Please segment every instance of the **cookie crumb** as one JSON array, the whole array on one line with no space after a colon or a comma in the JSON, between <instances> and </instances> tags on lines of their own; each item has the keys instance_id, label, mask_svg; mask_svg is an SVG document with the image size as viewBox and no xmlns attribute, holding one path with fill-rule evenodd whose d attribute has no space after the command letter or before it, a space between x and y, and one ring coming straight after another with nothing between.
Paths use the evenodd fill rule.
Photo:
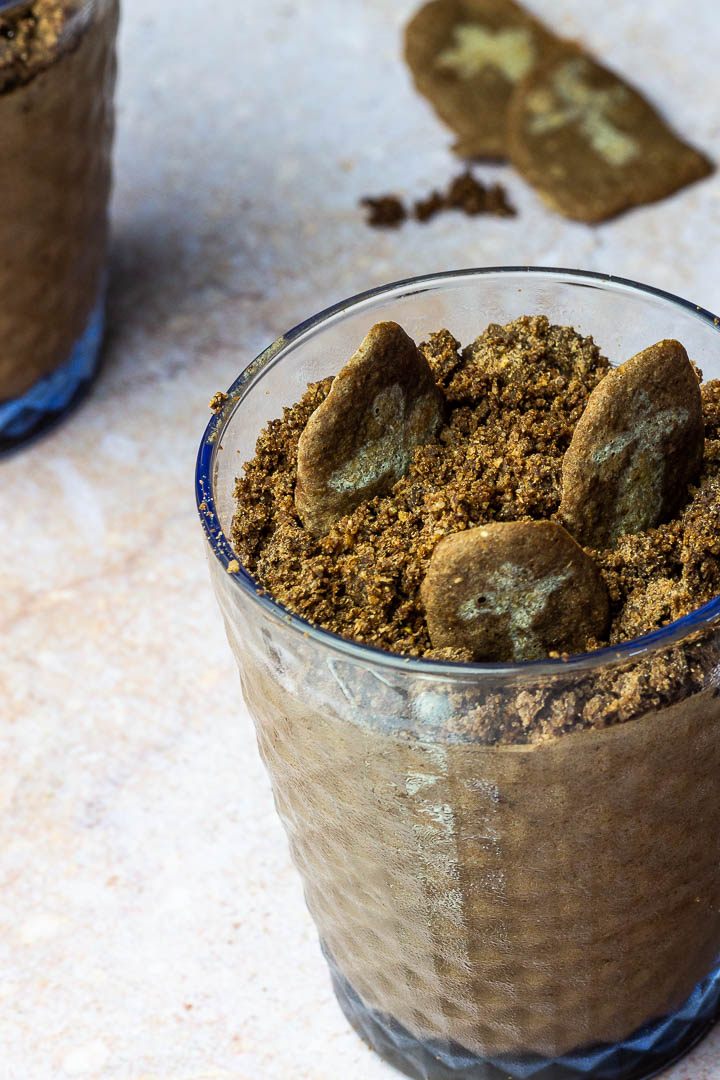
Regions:
<instances>
[{"instance_id":1,"label":"cookie crumb","mask_svg":"<svg viewBox=\"0 0 720 1080\"><path fill-rule=\"evenodd\" d=\"M445 192L434 189L426 196L415 201L409 215L402 201L396 196L365 197L360 202L371 209L366 223L375 227L398 227L410 216L420 223L425 223L442 211L459 210L470 216L485 214L503 217L514 217L518 213L509 201L504 187L498 183L487 185L474 177L470 169L466 169L461 174L450 181Z\"/></svg>"},{"instance_id":2,"label":"cookie crumb","mask_svg":"<svg viewBox=\"0 0 720 1080\"><path fill-rule=\"evenodd\" d=\"M369 211L365 222L370 226L376 228L397 228L407 219L407 212L402 201L398 196L391 194L379 196L366 196L360 199L360 204Z\"/></svg>"},{"instance_id":3,"label":"cookie crumb","mask_svg":"<svg viewBox=\"0 0 720 1080\"><path fill-rule=\"evenodd\" d=\"M445 206L449 209L458 209L470 216L488 213L504 216L515 216L516 212L508 202L504 189L498 183L486 188L483 183L474 178L469 168L450 182L445 198Z\"/></svg>"},{"instance_id":4,"label":"cookie crumb","mask_svg":"<svg viewBox=\"0 0 720 1080\"><path fill-rule=\"evenodd\" d=\"M413 209L413 215L416 220L423 223L429 220L446 207L445 195L434 189L428 196L415 202Z\"/></svg>"}]
</instances>

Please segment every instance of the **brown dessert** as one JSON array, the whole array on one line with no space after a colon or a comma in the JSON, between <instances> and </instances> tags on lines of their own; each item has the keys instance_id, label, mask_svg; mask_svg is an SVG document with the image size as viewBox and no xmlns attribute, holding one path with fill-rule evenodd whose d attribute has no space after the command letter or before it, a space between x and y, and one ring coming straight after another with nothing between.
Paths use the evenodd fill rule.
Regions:
<instances>
[{"instance_id":1,"label":"brown dessert","mask_svg":"<svg viewBox=\"0 0 720 1080\"><path fill-rule=\"evenodd\" d=\"M4 158L0 178L0 242L4 254L0 266L0 341L0 402L20 395L42 376L65 362L100 298L106 242L112 130L112 89L114 81L114 42L118 13L117 0L102 0L92 5L70 0L31 0L0 13L0 141Z\"/></svg>"},{"instance_id":2,"label":"brown dessert","mask_svg":"<svg viewBox=\"0 0 720 1080\"><path fill-rule=\"evenodd\" d=\"M455 1045L466 1060L538 1054L549 1057L617 1042L678 1009L717 962L720 933L720 864L716 839L720 825L720 641L712 625L643 653L610 656L593 663L468 671L452 663L432 671L356 657L329 638L317 639L256 606L217 560L212 570L277 801L325 950L368 1014L401 1024L409 1048ZM447 403L443 424L420 445L401 480L346 513L320 538L305 530L294 507L298 444L312 416L332 394L333 379L324 379L264 430L238 484L234 542L240 560L276 599L330 630L394 653L451 660L515 651L512 640L534 633L549 650L553 631L546 601L573 574L580 587L565 595L569 647L625 640L688 611L720 592L720 382L701 387L704 442L701 468L680 506L664 503L662 483L641 497L667 520L583 552L558 523L566 456L584 468L598 447L591 424L576 444L584 415L607 415L608 435L626 441L630 413L617 401L617 385L632 384L646 353L614 372L592 340L538 315L488 329L464 350L446 329L419 346ZM666 446L663 397L651 386L639 420L672 455L679 431L696 453L698 430L676 425ZM649 352L678 376L690 417L697 379L676 344L664 342ZM527 602L525 626L512 625L507 563L522 577L519 600L550 575L552 588ZM458 637L452 602L472 602L473 634ZM631 453L623 458L624 476L646 476ZM451 641L433 649L435 617ZM638 1075L624 1050L619 1076ZM488 648L488 627L503 646ZM449 1075L429 1064L427 1077ZM611 605L605 632L605 589Z\"/></svg>"}]
</instances>

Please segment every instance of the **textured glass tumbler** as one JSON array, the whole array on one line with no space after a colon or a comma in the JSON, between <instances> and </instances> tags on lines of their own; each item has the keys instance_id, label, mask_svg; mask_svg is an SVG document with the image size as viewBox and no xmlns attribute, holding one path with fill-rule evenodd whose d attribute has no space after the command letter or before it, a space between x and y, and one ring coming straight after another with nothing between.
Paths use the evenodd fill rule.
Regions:
<instances>
[{"instance_id":1,"label":"textured glass tumbler","mask_svg":"<svg viewBox=\"0 0 720 1080\"><path fill-rule=\"evenodd\" d=\"M674 297L622 280L570 271L508 268L442 274L388 286L329 309L279 339L243 372L205 433L198 460L197 498L209 549L211 575L273 790L342 1009L365 1041L407 1075L423 1080L573 1080L641 1080L684 1053L714 1022L720 994L720 599L635 642L570 659L516 664L452 664L404 659L319 631L274 603L235 560L230 543L234 481L264 424L301 396L308 383L338 372L376 320L395 319L418 341L442 326L467 343L489 324L539 312L592 336L615 365L662 338L679 338L707 378L720 377L720 335L711 315ZM467 718L490 709L500 716L521 706L565 718L603 717L613 726L572 732L541 744L487 745ZM684 676L669 684L664 676L669 660Z\"/></svg>"},{"instance_id":2,"label":"textured glass tumbler","mask_svg":"<svg viewBox=\"0 0 720 1080\"><path fill-rule=\"evenodd\" d=\"M0 70L0 142L3 162L0 171L0 407L0 450L12 448L61 416L81 395L95 373L103 327L107 216L110 187L118 0L91 0L67 7L58 39L42 52L35 42L57 33L51 15L37 16L32 2L0 6L0 26L6 51L27 31L30 39L25 61Z\"/></svg>"}]
</instances>

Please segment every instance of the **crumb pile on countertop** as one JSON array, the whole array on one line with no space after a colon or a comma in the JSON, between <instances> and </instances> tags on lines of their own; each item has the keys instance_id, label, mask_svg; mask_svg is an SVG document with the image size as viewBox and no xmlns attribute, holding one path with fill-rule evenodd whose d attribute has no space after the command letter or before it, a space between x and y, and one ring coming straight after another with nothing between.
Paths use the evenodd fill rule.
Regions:
<instances>
[{"instance_id":1,"label":"crumb pile on countertop","mask_svg":"<svg viewBox=\"0 0 720 1080\"><path fill-rule=\"evenodd\" d=\"M503 217L516 217L516 211L509 201L504 187L500 183L485 184L474 176L469 167L448 183L447 188L441 191L434 189L425 196L415 200L409 212L402 198L395 194L388 194L376 197L366 196L359 203L368 210L367 225L378 228L397 228L410 217L424 224L440 213L447 211L460 211L471 217L488 214Z\"/></svg>"},{"instance_id":2,"label":"crumb pile on countertop","mask_svg":"<svg viewBox=\"0 0 720 1080\"><path fill-rule=\"evenodd\" d=\"M558 521L562 490L562 461L591 393L611 369L594 342L568 327L553 326L545 316L522 317L505 327L492 325L464 350L447 329L438 331L419 347L448 403L444 421L430 441L416 448L406 473L388 493L375 496L335 522L326 535L316 538L302 526L294 505L298 442L310 416L327 397L333 380L329 378L310 386L300 402L285 409L282 418L269 423L257 441L256 453L237 482L233 542L240 560L268 592L289 609L324 628L363 643L410 656L456 660L472 659L464 648L432 648L420 591L436 546L446 536L492 522ZM678 516L659 527L621 537L612 548L586 551L600 569L610 600L610 624L605 640L588 640L587 648L630 639L686 614L720 592L720 381L702 387L705 445L701 472Z\"/></svg>"}]
</instances>

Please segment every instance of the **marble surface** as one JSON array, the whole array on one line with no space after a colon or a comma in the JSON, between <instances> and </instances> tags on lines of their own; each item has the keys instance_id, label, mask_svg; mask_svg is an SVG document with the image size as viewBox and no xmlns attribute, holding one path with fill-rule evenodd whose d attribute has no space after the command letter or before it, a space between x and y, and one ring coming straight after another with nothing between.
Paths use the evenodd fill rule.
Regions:
<instances>
[{"instance_id":1,"label":"marble surface","mask_svg":"<svg viewBox=\"0 0 720 1080\"><path fill-rule=\"evenodd\" d=\"M192 491L194 457L212 392L225 387L260 348L295 322L344 296L399 277L461 266L511 263L577 266L636 277L720 310L720 177L597 229L569 223L551 214L509 168L482 168L479 174L502 179L521 214L515 221L447 216L393 233L368 230L356 205L361 194L394 190L417 196L456 172L448 134L412 90L398 51L399 32L414 0L217 0L207 9L189 0L126 0L122 30L109 330L103 372L86 404L55 434L0 464L0 624L4 649L0 669L0 1079L219 1080L389 1080L394 1074L360 1045L336 1007L273 805L209 583ZM639 81L680 127L720 161L715 0L658 0L650 6L611 0L530 0L529 6ZM674 1080L707 1080L720 1074L720 1029L667 1075Z\"/></svg>"}]
</instances>

